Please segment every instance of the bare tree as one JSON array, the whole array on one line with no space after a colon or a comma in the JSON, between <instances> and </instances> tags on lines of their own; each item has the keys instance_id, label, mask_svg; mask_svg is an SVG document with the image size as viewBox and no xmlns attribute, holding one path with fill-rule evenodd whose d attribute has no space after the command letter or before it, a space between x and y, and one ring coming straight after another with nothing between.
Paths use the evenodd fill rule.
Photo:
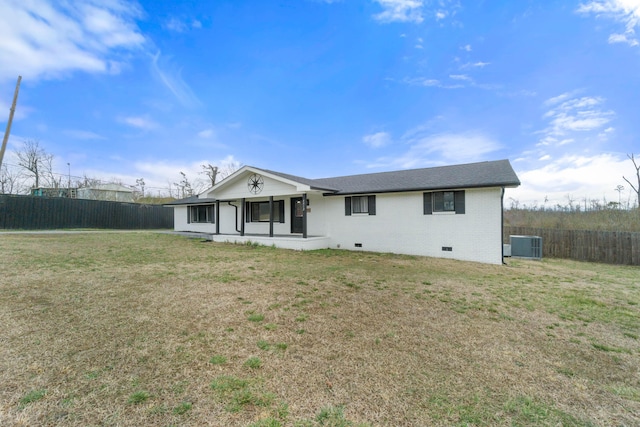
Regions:
<instances>
[{"instance_id":1,"label":"bare tree","mask_svg":"<svg viewBox=\"0 0 640 427\"><path fill-rule=\"evenodd\" d=\"M40 145L38 140L31 139L23 140L23 146L15 152L18 165L24 169L27 176L31 179L33 179L32 188L38 188L42 185L49 185L55 187L59 186L59 182L56 180L52 170L53 155L46 152Z\"/></svg>"},{"instance_id":2,"label":"bare tree","mask_svg":"<svg viewBox=\"0 0 640 427\"><path fill-rule=\"evenodd\" d=\"M96 178L92 178L87 176L88 175L84 175L79 181L78 179L76 186L79 188L87 188L99 186L102 182L102 181Z\"/></svg>"},{"instance_id":3,"label":"bare tree","mask_svg":"<svg viewBox=\"0 0 640 427\"><path fill-rule=\"evenodd\" d=\"M145 183L144 178L140 178L135 180L138 188L140 188L141 196L141 197L145 197Z\"/></svg>"},{"instance_id":4,"label":"bare tree","mask_svg":"<svg viewBox=\"0 0 640 427\"><path fill-rule=\"evenodd\" d=\"M624 190L624 186L622 185L618 185L614 190L618 192L619 194L618 208L621 208L621 195Z\"/></svg>"},{"instance_id":5,"label":"bare tree","mask_svg":"<svg viewBox=\"0 0 640 427\"><path fill-rule=\"evenodd\" d=\"M637 180L635 185L627 178L623 176L623 179L629 184L636 194L637 198L637 205L640 209L640 165L637 163L633 153L627 156L632 162L636 170L636 178Z\"/></svg>"},{"instance_id":6,"label":"bare tree","mask_svg":"<svg viewBox=\"0 0 640 427\"><path fill-rule=\"evenodd\" d=\"M202 165L200 166L204 169L202 173L206 175L209 179L211 187L212 187L216 184L216 180L218 173L218 167L210 164L206 164L208 165Z\"/></svg>"},{"instance_id":7,"label":"bare tree","mask_svg":"<svg viewBox=\"0 0 640 427\"><path fill-rule=\"evenodd\" d=\"M227 163L221 167L218 168L218 176L221 180L224 179L238 170L242 167L241 163L237 161L232 161Z\"/></svg>"},{"instance_id":8,"label":"bare tree","mask_svg":"<svg viewBox=\"0 0 640 427\"><path fill-rule=\"evenodd\" d=\"M22 192L23 188L22 181L19 173L9 169L5 164L0 167L0 194L18 194Z\"/></svg>"},{"instance_id":9,"label":"bare tree","mask_svg":"<svg viewBox=\"0 0 640 427\"><path fill-rule=\"evenodd\" d=\"M191 184L184 172L180 171L181 179L179 182L172 184L176 187L177 193L179 198L184 198L193 196L193 189Z\"/></svg>"}]
</instances>

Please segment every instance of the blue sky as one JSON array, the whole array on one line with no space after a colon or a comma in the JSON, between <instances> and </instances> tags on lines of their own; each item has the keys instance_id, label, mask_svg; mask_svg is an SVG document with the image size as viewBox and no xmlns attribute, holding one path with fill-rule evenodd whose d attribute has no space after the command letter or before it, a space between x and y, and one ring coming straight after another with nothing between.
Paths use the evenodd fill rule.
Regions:
<instances>
[{"instance_id":1,"label":"blue sky","mask_svg":"<svg viewBox=\"0 0 640 427\"><path fill-rule=\"evenodd\" d=\"M248 1L0 0L0 112L0 124L4 131L18 74L23 78L5 164L16 164L11 152L26 139L35 139L55 157L54 169L64 175L85 176L133 184L141 177L154 192L162 192L184 172L193 181L203 181L201 164L246 164L314 178L509 158L523 184L506 195L522 204L552 205L589 200L635 202L630 186L622 179L636 176L627 153L640 154L638 107L640 83L640 0L526 1L333 0Z\"/></svg>"}]
</instances>

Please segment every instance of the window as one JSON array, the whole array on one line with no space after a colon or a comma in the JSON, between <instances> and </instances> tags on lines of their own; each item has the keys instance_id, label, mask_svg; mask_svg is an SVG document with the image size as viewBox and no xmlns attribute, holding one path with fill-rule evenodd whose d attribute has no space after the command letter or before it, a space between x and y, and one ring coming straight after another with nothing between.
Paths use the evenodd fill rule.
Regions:
<instances>
[{"instance_id":1,"label":"window","mask_svg":"<svg viewBox=\"0 0 640 427\"><path fill-rule=\"evenodd\" d=\"M376 215L376 199L375 195L371 195L367 196L355 196L345 197L345 215L349 216L353 214L361 214Z\"/></svg>"},{"instance_id":2,"label":"window","mask_svg":"<svg viewBox=\"0 0 640 427\"><path fill-rule=\"evenodd\" d=\"M354 197L352 197L352 213L356 214L361 213L367 213L369 212L368 201L368 197L358 196Z\"/></svg>"},{"instance_id":3,"label":"window","mask_svg":"<svg viewBox=\"0 0 640 427\"><path fill-rule=\"evenodd\" d=\"M201 205L197 206L189 206L189 222L194 223L214 223L214 210L212 205L204 206L206 205Z\"/></svg>"},{"instance_id":4,"label":"window","mask_svg":"<svg viewBox=\"0 0 640 427\"><path fill-rule=\"evenodd\" d=\"M269 201L265 201L261 202L248 202L248 215L247 222L269 222L269 212L270 206ZM284 201L273 201L273 221L276 222L284 223Z\"/></svg>"},{"instance_id":5,"label":"window","mask_svg":"<svg viewBox=\"0 0 640 427\"><path fill-rule=\"evenodd\" d=\"M455 212L454 191L446 191L444 192L438 192L434 193L434 201L433 212Z\"/></svg>"},{"instance_id":6,"label":"window","mask_svg":"<svg viewBox=\"0 0 640 427\"><path fill-rule=\"evenodd\" d=\"M465 191L440 191L438 192L429 192L423 194L424 214L427 215L439 212L450 212L458 214L465 214Z\"/></svg>"}]
</instances>

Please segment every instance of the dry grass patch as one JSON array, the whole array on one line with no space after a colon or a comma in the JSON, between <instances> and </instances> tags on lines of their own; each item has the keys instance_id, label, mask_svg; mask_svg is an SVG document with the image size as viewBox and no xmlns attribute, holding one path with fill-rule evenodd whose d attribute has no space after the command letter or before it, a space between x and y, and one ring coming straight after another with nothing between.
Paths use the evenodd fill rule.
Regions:
<instances>
[{"instance_id":1,"label":"dry grass patch","mask_svg":"<svg viewBox=\"0 0 640 427\"><path fill-rule=\"evenodd\" d=\"M514 425L614 426L640 424L640 297L638 268L553 260L535 261L509 260L506 267L427 258L329 250L297 252L262 247L207 243L175 236L150 233L74 235L0 235L0 325L0 425L98 425L331 426Z\"/></svg>"}]
</instances>

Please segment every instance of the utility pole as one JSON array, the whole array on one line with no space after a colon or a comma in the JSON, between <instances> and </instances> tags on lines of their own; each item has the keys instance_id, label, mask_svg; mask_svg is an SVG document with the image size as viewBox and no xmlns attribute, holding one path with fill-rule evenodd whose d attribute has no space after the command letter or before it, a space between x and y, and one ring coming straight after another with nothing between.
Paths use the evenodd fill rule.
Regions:
<instances>
[{"instance_id":1,"label":"utility pole","mask_svg":"<svg viewBox=\"0 0 640 427\"><path fill-rule=\"evenodd\" d=\"M0 150L0 168L1 168L5 151L9 136L12 122L16 106L21 78L19 75L18 78L14 95L12 105L10 109L10 113L9 118L3 140L1 149Z\"/></svg>"}]
</instances>

